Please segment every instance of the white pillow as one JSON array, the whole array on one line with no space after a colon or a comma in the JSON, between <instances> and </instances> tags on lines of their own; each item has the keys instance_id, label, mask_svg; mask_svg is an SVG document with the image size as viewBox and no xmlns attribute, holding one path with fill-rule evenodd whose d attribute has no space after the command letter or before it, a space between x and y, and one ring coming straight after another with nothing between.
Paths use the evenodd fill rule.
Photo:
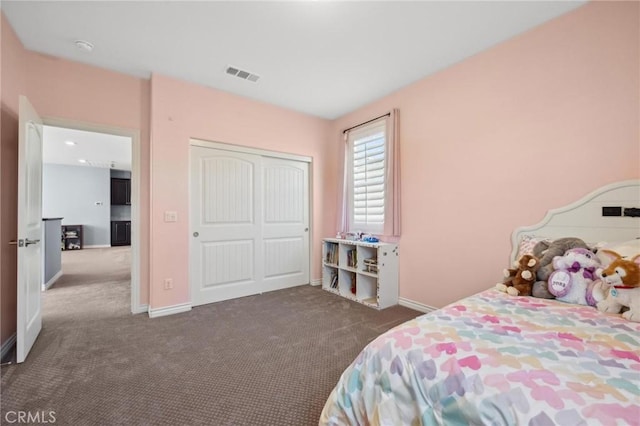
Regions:
<instances>
[{"instance_id":1,"label":"white pillow","mask_svg":"<svg viewBox=\"0 0 640 426\"><path fill-rule=\"evenodd\" d=\"M640 239L633 239L628 241L618 242L613 242L601 244L598 245L599 250L605 249L613 251L617 253L621 256L629 259L638 254L640 254Z\"/></svg>"}]
</instances>

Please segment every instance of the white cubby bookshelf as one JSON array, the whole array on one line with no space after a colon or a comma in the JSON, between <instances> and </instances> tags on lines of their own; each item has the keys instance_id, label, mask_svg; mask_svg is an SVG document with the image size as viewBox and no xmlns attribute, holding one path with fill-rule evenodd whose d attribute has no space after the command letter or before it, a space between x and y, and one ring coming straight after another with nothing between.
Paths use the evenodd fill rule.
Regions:
<instances>
[{"instance_id":1,"label":"white cubby bookshelf","mask_svg":"<svg viewBox=\"0 0 640 426\"><path fill-rule=\"evenodd\" d=\"M328 291L373 308L381 309L398 304L398 245L391 243L374 243L331 238L327 238L322 241L322 288Z\"/></svg>"}]
</instances>

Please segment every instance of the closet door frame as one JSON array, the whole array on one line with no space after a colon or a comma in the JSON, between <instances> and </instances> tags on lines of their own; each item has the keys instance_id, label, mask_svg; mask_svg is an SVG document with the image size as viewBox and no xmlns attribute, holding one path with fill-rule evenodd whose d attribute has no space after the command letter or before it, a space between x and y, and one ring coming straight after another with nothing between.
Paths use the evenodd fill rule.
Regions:
<instances>
[{"instance_id":1,"label":"closet door frame","mask_svg":"<svg viewBox=\"0 0 640 426\"><path fill-rule=\"evenodd\" d=\"M312 273L313 269L313 222L313 162L312 157L294 154L249 147L220 142L209 141L195 138L191 138L189 144L193 147L200 147L226 151L237 153L244 153L279 159L303 162L308 164L308 209L309 213L308 236L309 241L308 248L309 285L313 285ZM189 205L191 208L193 195L191 192L191 183L189 186ZM192 281L193 277L190 277L190 297L193 298L193 285ZM189 235L192 231L190 224ZM189 253L190 260L193 253ZM194 300L191 300L191 304L193 305ZM191 265L189 269L191 276ZM191 243L189 246L191 251Z\"/></svg>"}]
</instances>

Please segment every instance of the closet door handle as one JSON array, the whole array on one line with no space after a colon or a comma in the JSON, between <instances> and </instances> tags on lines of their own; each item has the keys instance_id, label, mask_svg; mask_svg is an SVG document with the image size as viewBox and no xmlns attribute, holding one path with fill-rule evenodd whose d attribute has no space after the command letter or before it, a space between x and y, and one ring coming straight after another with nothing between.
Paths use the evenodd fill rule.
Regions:
<instances>
[{"instance_id":1,"label":"closet door handle","mask_svg":"<svg viewBox=\"0 0 640 426\"><path fill-rule=\"evenodd\" d=\"M40 239L31 240L27 239L25 239L25 246L28 246L32 244L36 244L40 242Z\"/></svg>"}]
</instances>

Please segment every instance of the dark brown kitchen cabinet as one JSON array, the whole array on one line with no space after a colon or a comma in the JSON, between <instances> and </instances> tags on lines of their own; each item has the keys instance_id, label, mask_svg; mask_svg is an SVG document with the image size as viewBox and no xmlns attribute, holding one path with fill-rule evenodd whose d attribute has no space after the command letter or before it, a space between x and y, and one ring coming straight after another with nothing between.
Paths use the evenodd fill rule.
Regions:
<instances>
[{"instance_id":1,"label":"dark brown kitchen cabinet","mask_svg":"<svg viewBox=\"0 0 640 426\"><path fill-rule=\"evenodd\" d=\"M115 178L111 178L111 205L131 205L131 183L130 179Z\"/></svg>"},{"instance_id":2,"label":"dark brown kitchen cabinet","mask_svg":"<svg viewBox=\"0 0 640 426\"><path fill-rule=\"evenodd\" d=\"M126 246L131 245L131 221L111 221L111 246Z\"/></svg>"}]
</instances>

